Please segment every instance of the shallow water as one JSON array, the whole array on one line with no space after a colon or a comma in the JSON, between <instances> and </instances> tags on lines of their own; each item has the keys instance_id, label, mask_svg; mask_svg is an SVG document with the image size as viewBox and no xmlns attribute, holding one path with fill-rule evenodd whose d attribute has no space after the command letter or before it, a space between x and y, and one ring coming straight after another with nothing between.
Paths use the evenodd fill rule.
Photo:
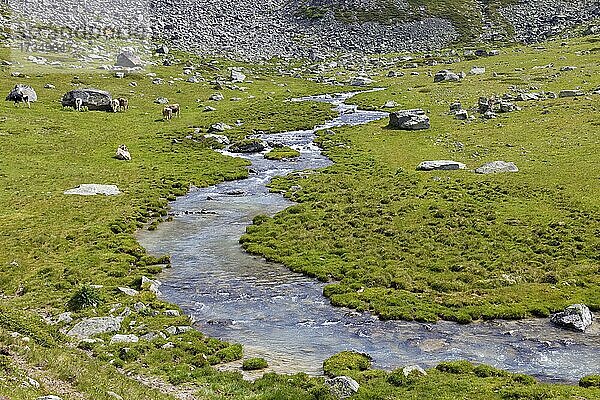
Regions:
<instances>
[{"instance_id":1,"label":"shallow water","mask_svg":"<svg viewBox=\"0 0 600 400\"><path fill-rule=\"evenodd\" d=\"M495 321L462 325L444 321L434 324L398 321L381 321L369 314L331 306L322 295L323 284L293 272L282 266L245 253L237 241L257 214L272 215L293 204L280 195L269 193L265 186L272 177L299 170L325 167L331 163L313 143L314 130L289 132L261 137L270 142L279 142L301 151L299 159L292 161L272 161L264 159L262 154L242 155L252 162L250 178L194 190L171 204L174 221L160 225L157 231L140 231L138 238L143 246L154 254L169 253L172 257L172 268L165 271L159 279L163 282L161 289L165 300L178 304L185 312L199 320L195 327L208 335L244 345L245 356L261 356L268 360L271 370L284 373L303 372L320 375L322 360L342 350L355 350L370 354L376 367L388 369L415 363L427 368L445 360L464 359L536 376L544 380L574 382L584 375L600 373L600 329L597 323L584 334L564 330L554 327L545 319L518 321ZM361 111L342 103L350 94L297 99L329 102L339 110L340 117L316 129L370 122L386 117L386 113Z\"/></svg>"}]
</instances>

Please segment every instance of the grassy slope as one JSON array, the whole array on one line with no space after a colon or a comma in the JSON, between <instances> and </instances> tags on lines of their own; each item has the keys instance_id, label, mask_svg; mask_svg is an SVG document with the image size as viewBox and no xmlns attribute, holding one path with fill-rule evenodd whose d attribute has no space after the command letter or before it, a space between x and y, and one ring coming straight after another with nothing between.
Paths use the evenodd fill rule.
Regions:
<instances>
[{"instance_id":1,"label":"grassy slope","mask_svg":"<svg viewBox=\"0 0 600 400\"><path fill-rule=\"evenodd\" d=\"M505 55L456 65L451 68L468 70L474 64L489 67L486 75L468 78L457 84L436 84L423 72L437 68L420 69L421 75L393 79L381 78L376 85L389 86L388 90L358 96L352 100L364 107L379 108L388 100L395 100L403 108L425 107L432 119L432 130L416 132L389 131L382 121L358 128L338 129L336 135L322 135L321 140L335 165L305 179L291 177L275 181L273 187L282 191L299 184L302 189L286 194L300 203L270 219L259 219L260 225L251 226L242 240L245 248L331 283L324 290L332 303L372 311L385 318L434 321L439 317L464 322L482 318L518 318L546 315L576 301L600 310L598 249L600 168L595 160L599 150L598 125L598 96L519 103L524 109L489 121L460 122L447 114L448 104L459 99L467 107L475 104L479 96L505 93L511 85L552 90L580 87L586 91L600 86L597 39L581 39L564 48L552 42L545 51L520 48L505 51ZM492 160L514 161L520 169L520 173L483 176L464 171L423 173L414 170L420 160L455 159L473 168ZM556 73L562 65L577 65L578 71ZM554 62L554 69L531 69ZM524 72L514 72L515 67L524 68Z\"/></svg>"}]
</instances>

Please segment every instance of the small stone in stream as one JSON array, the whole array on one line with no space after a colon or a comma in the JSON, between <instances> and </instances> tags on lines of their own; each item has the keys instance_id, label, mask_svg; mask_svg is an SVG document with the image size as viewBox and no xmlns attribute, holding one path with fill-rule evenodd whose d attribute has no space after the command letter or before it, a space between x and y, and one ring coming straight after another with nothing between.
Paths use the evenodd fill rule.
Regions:
<instances>
[{"instance_id":1,"label":"small stone in stream","mask_svg":"<svg viewBox=\"0 0 600 400\"><path fill-rule=\"evenodd\" d=\"M390 113L389 118L390 118L388 127L392 129L411 130L422 130L430 128L430 122L429 118L422 109L414 109L412 110L403 110Z\"/></svg>"},{"instance_id":2,"label":"small stone in stream","mask_svg":"<svg viewBox=\"0 0 600 400\"><path fill-rule=\"evenodd\" d=\"M325 385L329 387L330 390L333 395L340 399L344 399L352 396L358 391L360 387L358 383L353 379L347 376L339 376L334 378L328 379L325 380Z\"/></svg>"},{"instance_id":3,"label":"small stone in stream","mask_svg":"<svg viewBox=\"0 0 600 400\"><path fill-rule=\"evenodd\" d=\"M424 161L419 164L416 169L420 171L445 170L454 170L465 169L466 165L462 163L450 160L433 160L431 161Z\"/></svg>"},{"instance_id":4,"label":"small stone in stream","mask_svg":"<svg viewBox=\"0 0 600 400\"><path fill-rule=\"evenodd\" d=\"M583 332L592 324L593 316L588 307L583 304L575 304L568 307L564 310L555 314L550 317L551 322L561 327L581 332Z\"/></svg>"},{"instance_id":5,"label":"small stone in stream","mask_svg":"<svg viewBox=\"0 0 600 400\"><path fill-rule=\"evenodd\" d=\"M225 193L226 195L233 196L243 195L244 193L244 191L240 190L233 190Z\"/></svg>"},{"instance_id":6,"label":"small stone in stream","mask_svg":"<svg viewBox=\"0 0 600 400\"><path fill-rule=\"evenodd\" d=\"M517 172L519 171L517 167L514 163L510 162L500 161L494 161L485 164L475 170L476 173L483 174L499 173L510 172Z\"/></svg>"}]
</instances>

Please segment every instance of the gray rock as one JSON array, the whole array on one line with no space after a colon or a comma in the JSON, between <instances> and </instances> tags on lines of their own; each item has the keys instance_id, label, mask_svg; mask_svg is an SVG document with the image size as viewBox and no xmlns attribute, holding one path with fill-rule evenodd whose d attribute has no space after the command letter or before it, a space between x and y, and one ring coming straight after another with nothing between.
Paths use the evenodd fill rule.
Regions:
<instances>
[{"instance_id":1,"label":"gray rock","mask_svg":"<svg viewBox=\"0 0 600 400\"><path fill-rule=\"evenodd\" d=\"M485 73L486 71L487 70L483 67L481 67L473 66L469 72L470 75L480 75Z\"/></svg>"},{"instance_id":2,"label":"gray rock","mask_svg":"<svg viewBox=\"0 0 600 400\"><path fill-rule=\"evenodd\" d=\"M559 98L571 97L575 97L582 96L585 94L583 91L579 90L561 90L558 95Z\"/></svg>"},{"instance_id":3,"label":"gray rock","mask_svg":"<svg viewBox=\"0 0 600 400\"><path fill-rule=\"evenodd\" d=\"M166 55L169 53L169 49L165 44L161 44L163 45L159 45L155 50L156 55L157 54L161 54Z\"/></svg>"},{"instance_id":4,"label":"gray rock","mask_svg":"<svg viewBox=\"0 0 600 400\"><path fill-rule=\"evenodd\" d=\"M37 95L34 89L30 86L21 84L18 84L10 91L5 100L7 101L20 102L24 101L26 98L30 102L37 102Z\"/></svg>"},{"instance_id":5,"label":"gray rock","mask_svg":"<svg viewBox=\"0 0 600 400\"><path fill-rule=\"evenodd\" d=\"M115 72L115 77L121 79L125 77L125 73L123 72Z\"/></svg>"},{"instance_id":6,"label":"gray rock","mask_svg":"<svg viewBox=\"0 0 600 400\"><path fill-rule=\"evenodd\" d=\"M36 400L62 400L62 398L58 396L54 395L47 395L45 396L37 397Z\"/></svg>"},{"instance_id":7,"label":"gray rock","mask_svg":"<svg viewBox=\"0 0 600 400\"><path fill-rule=\"evenodd\" d=\"M153 293L157 296L161 296L162 293L160 292L159 287L161 284L161 282L157 280L153 280L148 278L144 276L142 276L141 281L141 288L147 290L148 290Z\"/></svg>"},{"instance_id":8,"label":"gray rock","mask_svg":"<svg viewBox=\"0 0 600 400\"><path fill-rule=\"evenodd\" d=\"M232 69L230 73L230 81L233 83L241 83L245 81L246 77L240 70L236 69Z\"/></svg>"},{"instance_id":9,"label":"gray rock","mask_svg":"<svg viewBox=\"0 0 600 400\"><path fill-rule=\"evenodd\" d=\"M560 68L560 71L564 72L573 71L577 69L577 67L573 66L564 66Z\"/></svg>"},{"instance_id":10,"label":"gray rock","mask_svg":"<svg viewBox=\"0 0 600 400\"><path fill-rule=\"evenodd\" d=\"M107 111L111 112L112 110L111 104L112 98L109 92L87 87L86 89L79 89L73 90L64 94L61 101L62 106L76 108L75 99L80 98L82 101L82 106L90 110Z\"/></svg>"},{"instance_id":11,"label":"gray rock","mask_svg":"<svg viewBox=\"0 0 600 400\"><path fill-rule=\"evenodd\" d=\"M73 321L72 314L71 312L66 312L59 314L56 319L56 323L61 324L68 324L72 322Z\"/></svg>"},{"instance_id":12,"label":"gray rock","mask_svg":"<svg viewBox=\"0 0 600 400\"><path fill-rule=\"evenodd\" d=\"M262 152L265 148L264 144L260 141L256 140L249 141L233 143L228 150L235 153L255 153Z\"/></svg>"},{"instance_id":13,"label":"gray rock","mask_svg":"<svg viewBox=\"0 0 600 400\"><path fill-rule=\"evenodd\" d=\"M180 312L178 310L174 310L170 309L172 310L165 310L164 314L167 316L172 317L176 317L180 316Z\"/></svg>"},{"instance_id":14,"label":"gray rock","mask_svg":"<svg viewBox=\"0 0 600 400\"><path fill-rule=\"evenodd\" d=\"M518 107L513 103L506 101L500 101L498 110L500 113L504 113L513 112L519 110L519 107Z\"/></svg>"},{"instance_id":15,"label":"gray rock","mask_svg":"<svg viewBox=\"0 0 600 400\"><path fill-rule=\"evenodd\" d=\"M352 77L350 80L349 84L352 86L365 86L369 85L374 82L373 81L373 80L367 77L359 76L357 77Z\"/></svg>"},{"instance_id":16,"label":"gray rock","mask_svg":"<svg viewBox=\"0 0 600 400\"><path fill-rule=\"evenodd\" d=\"M216 111L216 108L209 106L205 106L203 110L205 112L209 112Z\"/></svg>"},{"instance_id":17,"label":"gray rock","mask_svg":"<svg viewBox=\"0 0 600 400\"><path fill-rule=\"evenodd\" d=\"M392 100L387 100L383 107L386 108L393 108L399 106L397 105L399 104Z\"/></svg>"},{"instance_id":18,"label":"gray rock","mask_svg":"<svg viewBox=\"0 0 600 400\"><path fill-rule=\"evenodd\" d=\"M123 319L122 317L91 317L93 318L88 318L81 321L71 328L66 334L70 336L85 339L98 334L113 332L120 330Z\"/></svg>"},{"instance_id":19,"label":"gray rock","mask_svg":"<svg viewBox=\"0 0 600 400\"><path fill-rule=\"evenodd\" d=\"M219 143L225 145L229 145L230 143L230 141L228 137L223 135L211 134L206 134L202 137L209 139L213 139L217 141Z\"/></svg>"},{"instance_id":20,"label":"gray rock","mask_svg":"<svg viewBox=\"0 0 600 400\"><path fill-rule=\"evenodd\" d=\"M136 335L130 334L117 334L113 336L112 336L109 343L111 344L118 343L136 343L140 340L139 339Z\"/></svg>"},{"instance_id":21,"label":"gray rock","mask_svg":"<svg viewBox=\"0 0 600 400\"><path fill-rule=\"evenodd\" d=\"M170 326L165 329L168 334L172 335L176 335L184 333L189 331L193 329L191 326Z\"/></svg>"},{"instance_id":22,"label":"gray rock","mask_svg":"<svg viewBox=\"0 0 600 400\"><path fill-rule=\"evenodd\" d=\"M500 161L492 161L494 162L489 162L475 169L475 172L481 174L501 173L508 172L517 172L519 171L517 167L514 163L510 162Z\"/></svg>"},{"instance_id":23,"label":"gray rock","mask_svg":"<svg viewBox=\"0 0 600 400\"><path fill-rule=\"evenodd\" d=\"M117 60L115 65L118 66L130 68L141 67L143 66L141 59L135 54L131 51L123 51L117 56Z\"/></svg>"},{"instance_id":24,"label":"gray rock","mask_svg":"<svg viewBox=\"0 0 600 400\"><path fill-rule=\"evenodd\" d=\"M392 129L411 130L421 130L430 128L430 122L429 118L422 109L413 109L411 110L403 110L390 113L389 118L390 118L388 127Z\"/></svg>"},{"instance_id":25,"label":"gray rock","mask_svg":"<svg viewBox=\"0 0 600 400\"><path fill-rule=\"evenodd\" d=\"M169 100L167 98L163 97L159 97L154 100L154 103L159 104L168 104L169 102Z\"/></svg>"},{"instance_id":26,"label":"gray rock","mask_svg":"<svg viewBox=\"0 0 600 400\"><path fill-rule=\"evenodd\" d=\"M450 112L456 112L462 110L462 104L459 102L455 102L451 104L450 103L449 110L450 108Z\"/></svg>"},{"instance_id":27,"label":"gray rock","mask_svg":"<svg viewBox=\"0 0 600 400\"><path fill-rule=\"evenodd\" d=\"M126 145L123 144L118 147L116 151L115 158L119 160L123 160L127 161L131 160L131 156L129 151Z\"/></svg>"},{"instance_id":28,"label":"gray rock","mask_svg":"<svg viewBox=\"0 0 600 400\"><path fill-rule=\"evenodd\" d=\"M333 395L340 399L344 399L352 396L358 391L360 387L358 383L353 379L347 376L339 376L334 378L328 379L325 380L325 385L329 387L330 390Z\"/></svg>"},{"instance_id":29,"label":"gray rock","mask_svg":"<svg viewBox=\"0 0 600 400\"><path fill-rule=\"evenodd\" d=\"M417 365L409 365L411 366L406 366L402 368L403 376L407 377L412 374L418 374L424 376L428 375L427 374L427 373L424 369Z\"/></svg>"},{"instance_id":30,"label":"gray rock","mask_svg":"<svg viewBox=\"0 0 600 400\"><path fill-rule=\"evenodd\" d=\"M455 116L456 119L459 120L467 120L469 116L467 110L461 109L463 110L456 111Z\"/></svg>"},{"instance_id":31,"label":"gray rock","mask_svg":"<svg viewBox=\"0 0 600 400\"><path fill-rule=\"evenodd\" d=\"M447 70L441 70L436 73L434 77L434 82L438 83L439 82L453 82L460 81L461 77L457 74L451 71Z\"/></svg>"},{"instance_id":32,"label":"gray rock","mask_svg":"<svg viewBox=\"0 0 600 400\"><path fill-rule=\"evenodd\" d=\"M444 170L454 170L465 169L466 165L462 163L450 160L434 160L430 161L424 161L419 164L415 169L421 171Z\"/></svg>"},{"instance_id":33,"label":"gray rock","mask_svg":"<svg viewBox=\"0 0 600 400\"><path fill-rule=\"evenodd\" d=\"M535 93L520 93L516 98L517 101L535 101L540 100L541 96L539 94Z\"/></svg>"},{"instance_id":34,"label":"gray rock","mask_svg":"<svg viewBox=\"0 0 600 400\"><path fill-rule=\"evenodd\" d=\"M582 304L575 304L568 307L561 312L553 314L550 318L551 322L561 327L581 332L583 332L592 324L593 316L588 307Z\"/></svg>"},{"instance_id":35,"label":"gray rock","mask_svg":"<svg viewBox=\"0 0 600 400\"><path fill-rule=\"evenodd\" d=\"M224 132L224 131L232 129L232 127L224 123L220 122L211 125L208 130L209 133L220 132Z\"/></svg>"},{"instance_id":36,"label":"gray rock","mask_svg":"<svg viewBox=\"0 0 600 400\"><path fill-rule=\"evenodd\" d=\"M209 100L214 101L221 101L225 98L224 97L221 93L213 93L209 98Z\"/></svg>"},{"instance_id":37,"label":"gray rock","mask_svg":"<svg viewBox=\"0 0 600 400\"><path fill-rule=\"evenodd\" d=\"M191 76L187 79L188 84L189 83L199 83L201 81L197 76L193 75Z\"/></svg>"},{"instance_id":38,"label":"gray rock","mask_svg":"<svg viewBox=\"0 0 600 400\"><path fill-rule=\"evenodd\" d=\"M121 193L116 185L92 184L81 184L74 188L65 191L62 193L69 195L81 195L85 196L92 195L98 195L100 194L109 196L116 195Z\"/></svg>"},{"instance_id":39,"label":"gray rock","mask_svg":"<svg viewBox=\"0 0 600 400\"><path fill-rule=\"evenodd\" d=\"M106 392L107 396L114 398L117 400L124 400L123 397L116 393L112 391L108 391Z\"/></svg>"},{"instance_id":40,"label":"gray rock","mask_svg":"<svg viewBox=\"0 0 600 400\"><path fill-rule=\"evenodd\" d=\"M129 296L136 296L139 292L136 290L131 288L125 287L118 287L118 290Z\"/></svg>"}]
</instances>

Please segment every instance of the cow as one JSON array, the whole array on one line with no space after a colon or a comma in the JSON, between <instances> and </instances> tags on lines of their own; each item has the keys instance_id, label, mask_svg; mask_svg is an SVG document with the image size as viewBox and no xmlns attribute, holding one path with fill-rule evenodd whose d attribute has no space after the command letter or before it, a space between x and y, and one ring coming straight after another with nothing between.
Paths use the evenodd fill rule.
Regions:
<instances>
[{"instance_id":1,"label":"cow","mask_svg":"<svg viewBox=\"0 0 600 400\"><path fill-rule=\"evenodd\" d=\"M171 120L171 119L173 115L173 110L169 107L165 107L162 112L163 116L163 119L167 120Z\"/></svg>"}]
</instances>

